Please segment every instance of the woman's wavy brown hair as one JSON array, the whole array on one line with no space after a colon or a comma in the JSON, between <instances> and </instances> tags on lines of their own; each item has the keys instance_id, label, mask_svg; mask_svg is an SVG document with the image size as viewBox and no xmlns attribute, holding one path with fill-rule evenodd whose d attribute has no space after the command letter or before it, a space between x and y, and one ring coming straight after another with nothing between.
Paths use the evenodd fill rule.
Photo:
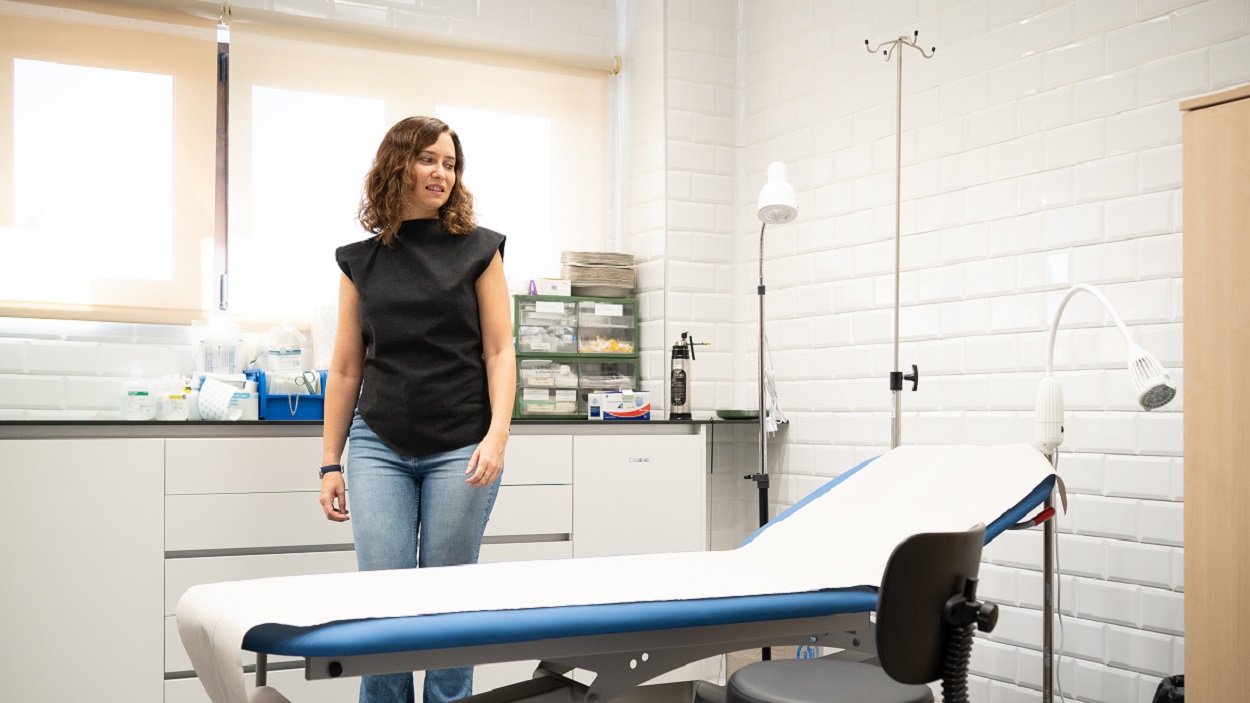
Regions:
<instances>
[{"instance_id":1,"label":"woman's wavy brown hair","mask_svg":"<svg viewBox=\"0 0 1250 703\"><path fill-rule=\"evenodd\" d=\"M435 118L418 116L406 118L393 126L382 140L371 168L365 179L364 190L357 220L365 230L374 234L386 245L392 246L402 222L406 199L415 186L412 167L420 152L434 144L444 132L451 136L455 152L455 182L447 201L440 209L439 216L445 229L453 234L469 234L477 227L473 207L473 196L463 183L464 157L459 137L447 124Z\"/></svg>"}]
</instances>

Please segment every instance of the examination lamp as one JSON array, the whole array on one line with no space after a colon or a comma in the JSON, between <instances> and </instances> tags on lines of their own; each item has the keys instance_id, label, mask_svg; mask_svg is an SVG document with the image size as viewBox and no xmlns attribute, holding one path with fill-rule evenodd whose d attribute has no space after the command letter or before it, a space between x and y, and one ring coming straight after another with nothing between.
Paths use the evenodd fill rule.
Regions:
<instances>
[{"instance_id":1,"label":"examination lamp","mask_svg":"<svg viewBox=\"0 0 1250 703\"><path fill-rule=\"evenodd\" d=\"M768 168L768 180L761 190L757 204L757 215L761 223L760 236L758 298L758 383L759 423L758 472L747 477L757 482L759 494L759 523L762 527L768 520L767 423L765 361L766 350L764 320L764 304L765 288L763 275L764 261L764 232L768 224L784 224L794 220L798 215L796 191L786 180L786 165L781 162L772 162Z\"/></svg>"},{"instance_id":2,"label":"examination lamp","mask_svg":"<svg viewBox=\"0 0 1250 703\"><path fill-rule=\"evenodd\" d=\"M1035 406L1035 432L1034 445L1044 453L1050 454L1063 443L1063 400L1059 382L1053 375L1053 362L1055 342L1060 321L1067 304L1077 292L1084 291L1094 296L1110 314L1124 338L1129 351L1128 368L1140 406L1147 411L1158 409L1170 402L1176 396L1176 388L1171 377L1156 358L1133 341L1121 319L1109 301L1096 289L1086 284L1077 284L1068 290L1056 311L1050 333L1045 376L1039 386Z\"/></svg>"},{"instance_id":3,"label":"examination lamp","mask_svg":"<svg viewBox=\"0 0 1250 703\"><path fill-rule=\"evenodd\" d=\"M1123 322L1109 301L1096 289L1086 284L1077 284L1068 290L1060 302L1051 325L1045 375L1038 388L1035 409L1035 431L1034 446L1047 455L1057 472L1058 450L1064 439L1063 417L1064 409L1060 384L1053 374L1053 360L1056 335L1064 311L1068 302L1077 292L1084 291L1094 296L1110 314L1124 338L1129 350L1128 369L1137 394L1138 402L1145 411L1155 410L1165 405L1176 396L1176 388L1170 376L1155 357L1133 342ZM1053 702L1054 675L1053 654L1053 625L1055 608L1055 567L1057 544L1057 533L1054 518L1043 522L1043 630L1042 703ZM1053 496L1046 499L1045 508L1053 508Z\"/></svg>"},{"instance_id":4,"label":"examination lamp","mask_svg":"<svg viewBox=\"0 0 1250 703\"><path fill-rule=\"evenodd\" d=\"M768 224L786 224L796 219L798 213L796 192L786 179L786 165L781 162L772 162L768 168L768 180L761 190L757 202L757 216L761 222L759 258L758 307L758 345L757 349L759 417L758 472L744 477L757 483L759 524L762 528L768 521L768 499L769 479L767 469L767 423L765 361L766 350L764 320L764 304L765 288L763 275L764 261L764 232ZM762 649L762 660L771 660L771 647Z\"/></svg>"},{"instance_id":5,"label":"examination lamp","mask_svg":"<svg viewBox=\"0 0 1250 703\"><path fill-rule=\"evenodd\" d=\"M772 162L768 168L768 180L761 190L757 201L758 217L764 224L784 224L795 220L798 213L796 192L786 179L786 165L781 162Z\"/></svg>"}]
</instances>

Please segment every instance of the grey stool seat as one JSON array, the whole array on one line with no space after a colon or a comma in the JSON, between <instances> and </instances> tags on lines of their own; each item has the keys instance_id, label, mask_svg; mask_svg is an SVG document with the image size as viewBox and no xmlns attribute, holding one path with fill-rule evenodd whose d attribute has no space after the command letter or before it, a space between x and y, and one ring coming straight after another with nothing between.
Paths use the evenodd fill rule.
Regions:
<instances>
[{"instance_id":1,"label":"grey stool seat","mask_svg":"<svg viewBox=\"0 0 1250 703\"><path fill-rule=\"evenodd\" d=\"M935 699L929 686L903 684L891 679L879 666L823 658L811 660L796 659L759 662L747 666L733 674L728 683L727 703L860 703L866 701L874 703L933 703Z\"/></svg>"}]
</instances>

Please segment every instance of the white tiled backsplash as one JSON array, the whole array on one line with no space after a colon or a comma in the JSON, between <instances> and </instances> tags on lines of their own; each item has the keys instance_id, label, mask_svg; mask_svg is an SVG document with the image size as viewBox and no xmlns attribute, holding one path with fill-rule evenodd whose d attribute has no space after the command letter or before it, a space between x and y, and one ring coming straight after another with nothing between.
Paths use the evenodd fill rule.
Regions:
<instances>
[{"instance_id":1,"label":"white tiled backsplash","mask_svg":"<svg viewBox=\"0 0 1250 703\"><path fill-rule=\"evenodd\" d=\"M169 374L191 374L195 369L190 326L148 325L12 318L0 318L0 420L80 420L119 419L120 389L133 372L145 378L156 378Z\"/></svg>"}]
</instances>

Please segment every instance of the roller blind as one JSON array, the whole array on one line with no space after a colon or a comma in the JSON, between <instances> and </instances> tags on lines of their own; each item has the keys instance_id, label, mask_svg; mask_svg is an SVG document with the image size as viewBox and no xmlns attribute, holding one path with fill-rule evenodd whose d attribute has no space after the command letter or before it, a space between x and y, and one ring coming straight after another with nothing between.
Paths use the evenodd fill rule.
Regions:
<instances>
[{"instance_id":1,"label":"roller blind","mask_svg":"<svg viewBox=\"0 0 1250 703\"><path fill-rule=\"evenodd\" d=\"M333 247L368 236L354 222L363 180L382 136L392 124L410 115L434 115L445 121L460 134L465 155L464 183L475 195L479 223L508 235L505 269L514 289L533 277L558 275L560 249L603 248L606 236L608 73L436 47L423 47L382 40L365 41L249 25L237 25L231 35L231 308L237 313L304 318L314 305L335 303L339 273L333 259Z\"/></svg>"},{"instance_id":2,"label":"roller blind","mask_svg":"<svg viewBox=\"0 0 1250 703\"><path fill-rule=\"evenodd\" d=\"M74 10L45 8L0 2L0 141L0 260L0 313L168 321L185 320L203 307L204 243L212 237L214 41L211 28L174 22L150 13L121 17Z\"/></svg>"},{"instance_id":3,"label":"roller blind","mask_svg":"<svg viewBox=\"0 0 1250 703\"><path fill-rule=\"evenodd\" d=\"M608 151L608 73L517 57L281 26L235 23L231 31L229 249L231 315L305 321L318 305L335 303L338 275L332 248L366 236L354 221L363 179L385 129L405 116L439 115L461 134L466 154L465 184L476 194L480 223L509 235L506 270L514 288L533 277L558 275L561 249L605 249ZM137 8L95 4L99 12L0 1L0 137L14 146L0 150L0 314L184 323L216 309L216 281L212 273L216 79L216 34L212 22Z\"/></svg>"}]
</instances>

